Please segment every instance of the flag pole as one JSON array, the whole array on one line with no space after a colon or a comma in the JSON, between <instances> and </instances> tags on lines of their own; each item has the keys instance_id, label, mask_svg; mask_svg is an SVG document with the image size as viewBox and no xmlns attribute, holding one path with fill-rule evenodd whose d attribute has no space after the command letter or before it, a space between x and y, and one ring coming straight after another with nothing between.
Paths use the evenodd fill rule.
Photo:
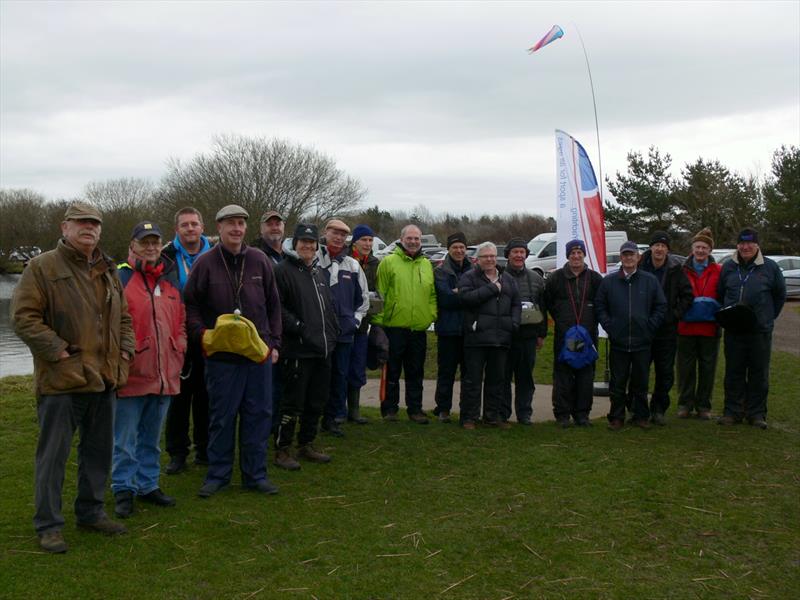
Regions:
<instances>
[{"instance_id":1,"label":"flag pole","mask_svg":"<svg viewBox=\"0 0 800 600\"><path fill-rule=\"evenodd\" d=\"M599 187L601 206L603 199L603 180L602 161L600 145L599 126L594 85L587 51L581 34L579 29L575 23L572 24L578 34L585 58L592 96L595 122L598 157Z\"/></svg>"}]
</instances>

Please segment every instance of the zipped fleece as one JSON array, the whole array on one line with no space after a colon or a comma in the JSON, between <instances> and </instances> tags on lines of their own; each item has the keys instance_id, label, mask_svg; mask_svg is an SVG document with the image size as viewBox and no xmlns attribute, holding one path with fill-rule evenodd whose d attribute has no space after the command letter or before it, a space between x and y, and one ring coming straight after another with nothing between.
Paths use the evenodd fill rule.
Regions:
<instances>
[{"instance_id":1,"label":"zipped fleece","mask_svg":"<svg viewBox=\"0 0 800 600\"><path fill-rule=\"evenodd\" d=\"M333 305L327 274L315 263L309 267L295 254L286 251L283 261L275 267L275 275L280 296L283 327L282 358L288 359L328 357L334 349L339 332L338 320Z\"/></svg>"},{"instance_id":2,"label":"zipped fleece","mask_svg":"<svg viewBox=\"0 0 800 600\"><path fill-rule=\"evenodd\" d=\"M464 310L463 330L465 347L483 346L510 347L513 333L519 329L521 315L521 307L519 291L516 282L512 276L507 273L500 274L500 289L486 277L479 267L474 267L462 276L458 283L459 293Z\"/></svg>"},{"instance_id":3,"label":"zipped fleece","mask_svg":"<svg viewBox=\"0 0 800 600\"><path fill-rule=\"evenodd\" d=\"M376 288L384 301L384 309L373 317L372 323L377 325L409 329L413 331L425 331L437 317L437 305L433 269L430 261L419 252L413 257L408 256L399 243L397 248L379 263Z\"/></svg>"},{"instance_id":4,"label":"zipped fleece","mask_svg":"<svg viewBox=\"0 0 800 600\"><path fill-rule=\"evenodd\" d=\"M157 289L149 286L142 271L142 261L131 255L126 266L120 265L120 277L123 282L129 312L131 316L136 342L136 351L131 363L127 384L118 391L119 397L131 397L147 395L177 395L180 391L180 377L186 346L185 311L179 289L177 269L175 263L163 256L164 270L156 282Z\"/></svg>"},{"instance_id":5,"label":"zipped fleece","mask_svg":"<svg viewBox=\"0 0 800 600\"><path fill-rule=\"evenodd\" d=\"M352 342L355 334L359 327L369 308L369 292L366 276L356 260L347 254L345 249L338 255L332 259L326 247L320 247L318 254L318 267L328 275L330 291L339 325L339 335L337 341L344 343Z\"/></svg>"},{"instance_id":6,"label":"zipped fleece","mask_svg":"<svg viewBox=\"0 0 800 600\"><path fill-rule=\"evenodd\" d=\"M635 273L626 279L623 270L606 276L600 284L595 300L595 307L598 320L608 334L613 349L628 352L642 351L649 348L659 327L663 321L666 311L666 300L660 284L656 277L638 268Z\"/></svg>"}]
</instances>

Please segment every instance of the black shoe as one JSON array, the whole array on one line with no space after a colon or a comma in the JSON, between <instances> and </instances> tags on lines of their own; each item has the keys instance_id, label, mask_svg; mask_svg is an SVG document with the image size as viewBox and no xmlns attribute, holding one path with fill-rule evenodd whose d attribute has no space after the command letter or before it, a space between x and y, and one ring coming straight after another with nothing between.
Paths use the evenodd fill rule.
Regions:
<instances>
[{"instance_id":1,"label":"black shoe","mask_svg":"<svg viewBox=\"0 0 800 600\"><path fill-rule=\"evenodd\" d=\"M278 494L279 488L267 479L259 481L255 486L249 486L248 489L255 492L262 493L268 495L273 495Z\"/></svg>"},{"instance_id":2,"label":"black shoe","mask_svg":"<svg viewBox=\"0 0 800 600\"><path fill-rule=\"evenodd\" d=\"M80 528L105 534L106 535L121 535L129 532L125 526L109 519L105 514L96 521L91 523L82 522L78 522L77 525Z\"/></svg>"},{"instance_id":3,"label":"black shoe","mask_svg":"<svg viewBox=\"0 0 800 600\"><path fill-rule=\"evenodd\" d=\"M395 412L391 413L388 413L384 415L383 416L383 420L387 422L398 422L399 420L398 414Z\"/></svg>"},{"instance_id":4,"label":"black shoe","mask_svg":"<svg viewBox=\"0 0 800 600\"><path fill-rule=\"evenodd\" d=\"M194 464L198 466L207 466L209 465L209 461L207 456L205 455L199 455L201 456L196 455L194 460Z\"/></svg>"},{"instance_id":5,"label":"black shoe","mask_svg":"<svg viewBox=\"0 0 800 600\"><path fill-rule=\"evenodd\" d=\"M748 419L751 426L753 426L763 430L765 430L769 427L766 421L763 417L756 417Z\"/></svg>"},{"instance_id":6,"label":"black shoe","mask_svg":"<svg viewBox=\"0 0 800 600\"><path fill-rule=\"evenodd\" d=\"M139 496L140 500L157 506L168 507L175 506L176 502L175 498L167 495L159 488L158 488L144 495Z\"/></svg>"},{"instance_id":7,"label":"black shoe","mask_svg":"<svg viewBox=\"0 0 800 600\"><path fill-rule=\"evenodd\" d=\"M198 491L197 495L202 498L208 498L225 488L229 484L225 483L211 482L205 482Z\"/></svg>"},{"instance_id":8,"label":"black shoe","mask_svg":"<svg viewBox=\"0 0 800 600\"><path fill-rule=\"evenodd\" d=\"M571 427L571 422L569 418L562 418L557 420L557 426L562 427L560 428L566 429Z\"/></svg>"},{"instance_id":9,"label":"black shoe","mask_svg":"<svg viewBox=\"0 0 800 600\"><path fill-rule=\"evenodd\" d=\"M169 475L177 474L187 469L186 458L185 456L172 456L169 462L165 468L165 473Z\"/></svg>"},{"instance_id":10,"label":"black shoe","mask_svg":"<svg viewBox=\"0 0 800 600\"><path fill-rule=\"evenodd\" d=\"M133 492L129 490L119 491L114 495L115 499L115 507L114 511L116 516L122 518L129 518L134 512Z\"/></svg>"},{"instance_id":11,"label":"black shoe","mask_svg":"<svg viewBox=\"0 0 800 600\"><path fill-rule=\"evenodd\" d=\"M581 418L576 421L576 426L579 427L592 427L593 425L591 421L587 418L583 417L585 418Z\"/></svg>"},{"instance_id":12,"label":"black shoe","mask_svg":"<svg viewBox=\"0 0 800 600\"><path fill-rule=\"evenodd\" d=\"M409 419L413 422L419 424L428 424L429 422L428 416L423 411L418 413L410 414Z\"/></svg>"},{"instance_id":13,"label":"black shoe","mask_svg":"<svg viewBox=\"0 0 800 600\"><path fill-rule=\"evenodd\" d=\"M524 418L518 419L517 422L520 425L527 426L531 426L533 421L529 418L525 417Z\"/></svg>"},{"instance_id":14,"label":"black shoe","mask_svg":"<svg viewBox=\"0 0 800 600\"><path fill-rule=\"evenodd\" d=\"M370 421L366 418L362 416L358 412L348 414L347 422L354 423L361 425L367 424Z\"/></svg>"},{"instance_id":15,"label":"black shoe","mask_svg":"<svg viewBox=\"0 0 800 600\"><path fill-rule=\"evenodd\" d=\"M335 437L344 437L344 432L339 425L334 419L324 419L322 425L322 430L327 432Z\"/></svg>"}]
</instances>

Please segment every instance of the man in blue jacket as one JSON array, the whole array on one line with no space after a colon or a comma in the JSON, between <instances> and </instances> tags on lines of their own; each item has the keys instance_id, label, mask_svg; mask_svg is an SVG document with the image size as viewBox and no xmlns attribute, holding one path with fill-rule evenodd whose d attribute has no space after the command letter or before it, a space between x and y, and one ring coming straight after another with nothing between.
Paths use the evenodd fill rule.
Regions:
<instances>
[{"instance_id":1,"label":"man in blue jacket","mask_svg":"<svg viewBox=\"0 0 800 600\"><path fill-rule=\"evenodd\" d=\"M434 412L440 422L449 422L452 405L452 395L457 368L463 381L464 374L463 308L458 293L458 280L473 266L466 257L467 243L464 233L458 231L447 237L447 255L442 263L434 271L434 277L439 314L435 324L435 330L437 337L437 382L435 396L436 405Z\"/></svg>"},{"instance_id":2,"label":"man in blue jacket","mask_svg":"<svg viewBox=\"0 0 800 600\"><path fill-rule=\"evenodd\" d=\"M769 387L769 369L774 321L780 313L785 302L786 292L784 276L777 264L763 255L760 249L758 235L754 229L746 228L740 232L737 241L737 250L732 259L723 265L718 283L718 297L722 298L723 308L737 305L744 305L750 308L754 314L752 321L739 327L726 326L724 340L725 364L724 393L724 414L717 422L722 425L740 424L745 416L751 425L766 430L767 399Z\"/></svg>"},{"instance_id":3,"label":"man in blue jacket","mask_svg":"<svg viewBox=\"0 0 800 600\"><path fill-rule=\"evenodd\" d=\"M601 283L595 299L595 308L599 321L609 336L611 347L609 359L611 375L610 387L611 405L608 417L610 430L621 430L624 424L627 397L631 398L634 424L646 430L650 427L647 397L650 354L651 345L657 330L663 321L666 311L666 300L658 279L651 274L637 268L639 257L638 248L634 242L627 241L620 248L622 267L619 271L605 277Z\"/></svg>"}]
</instances>

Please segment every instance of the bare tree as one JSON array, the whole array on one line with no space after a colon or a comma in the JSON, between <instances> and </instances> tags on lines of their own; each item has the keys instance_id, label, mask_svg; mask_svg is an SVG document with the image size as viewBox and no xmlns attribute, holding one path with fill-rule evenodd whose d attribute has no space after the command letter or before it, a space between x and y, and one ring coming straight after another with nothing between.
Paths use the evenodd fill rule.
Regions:
<instances>
[{"instance_id":1,"label":"bare tree","mask_svg":"<svg viewBox=\"0 0 800 600\"><path fill-rule=\"evenodd\" d=\"M360 203L367 192L360 182L337 168L333 159L314 150L284 140L233 136L216 136L213 141L212 151L208 154L200 154L185 164L176 159L169 160L167 173L162 182L161 200L173 209L186 205L193 205L205 214L213 214L223 205L233 203L241 205L255 216L267 210L277 210L292 224L303 218L318 222L352 209Z\"/></svg>"}]
</instances>

